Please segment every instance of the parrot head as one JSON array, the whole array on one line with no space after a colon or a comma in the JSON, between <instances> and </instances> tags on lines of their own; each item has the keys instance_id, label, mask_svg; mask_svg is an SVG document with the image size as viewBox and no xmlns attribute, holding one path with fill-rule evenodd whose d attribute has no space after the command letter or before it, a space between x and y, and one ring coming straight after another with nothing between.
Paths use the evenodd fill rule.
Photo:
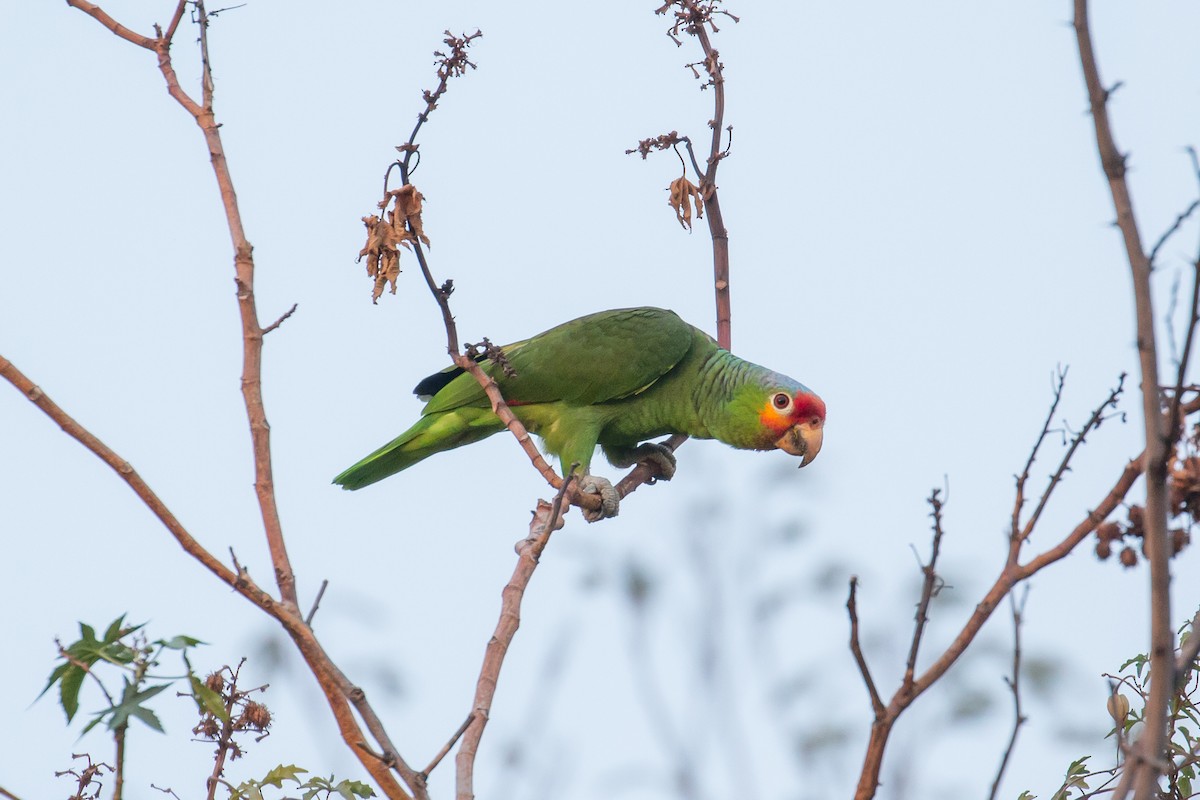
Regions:
<instances>
[{"instance_id":1,"label":"parrot head","mask_svg":"<svg viewBox=\"0 0 1200 800\"><path fill-rule=\"evenodd\" d=\"M826 408L824 401L805 387L801 386L795 389L780 388L769 393L759 412L759 421L773 439L773 447L802 458L801 467L808 465L818 454L822 445Z\"/></svg>"}]
</instances>

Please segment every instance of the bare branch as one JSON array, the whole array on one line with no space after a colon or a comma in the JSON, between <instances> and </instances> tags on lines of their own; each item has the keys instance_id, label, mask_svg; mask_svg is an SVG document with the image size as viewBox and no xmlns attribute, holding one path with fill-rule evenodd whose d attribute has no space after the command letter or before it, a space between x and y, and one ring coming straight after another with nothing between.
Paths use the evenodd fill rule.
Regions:
<instances>
[{"instance_id":1,"label":"bare branch","mask_svg":"<svg viewBox=\"0 0 1200 800\"><path fill-rule=\"evenodd\" d=\"M1013 625L1013 644L1012 677L1006 680L1013 696L1014 710L1014 722L1010 737L999 766L989 794L989 800L996 800L1001 782L1015 747L1020 729L1027 720L1022 711L1020 687L1021 647L1021 627L1030 586L1026 584L1019 602L1013 594L1008 595Z\"/></svg>"},{"instance_id":2,"label":"bare branch","mask_svg":"<svg viewBox=\"0 0 1200 800\"><path fill-rule=\"evenodd\" d=\"M942 521L942 511L944 504L941 489L933 489L927 501L931 508L930 516L932 520L932 538L930 559L928 563L920 565L924 576L921 593L916 612L914 630L906 665L901 692L911 691L913 682L918 651L928 619L927 612L933 597L936 596L942 585L942 581L936 570L936 563L940 553L940 547L944 532Z\"/></svg>"},{"instance_id":3,"label":"bare branch","mask_svg":"<svg viewBox=\"0 0 1200 800\"><path fill-rule=\"evenodd\" d=\"M1125 175L1126 163L1113 138L1107 107L1109 92L1103 89L1089 28L1087 0L1074 0L1074 27L1094 125L1097 148L1108 183L1131 272L1137 322L1136 331L1140 366L1146 448L1144 470L1146 475L1145 540L1151 576L1151 694L1145 710L1143 732L1139 739L1140 756L1152 767L1141 771L1135 787L1136 800L1149 800L1156 795L1159 771L1156 765L1166 745L1168 706L1174 681L1173 636L1170 611L1170 544L1168 529L1167 462L1170 440L1160 402L1157 354L1150 277L1151 264L1144 250ZM1113 800L1123 800L1119 792Z\"/></svg>"},{"instance_id":4,"label":"bare branch","mask_svg":"<svg viewBox=\"0 0 1200 800\"><path fill-rule=\"evenodd\" d=\"M871 674L860 644L856 597L858 582L858 576L852 576L849 583L849 595L846 605L850 622L850 647L869 694L874 713L877 720L885 716L887 710L881 699Z\"/></svg>"},{"instance_id":5,"label":"bare branch","mask_svg":"<svg viewBox=\"0 0 1200 800\"><path fill-rule=\"evenodd\" d=\"M264 328L262 332L264 336L276 329L285 321L293 315L298 308L298 304L294 304L291 308L272 323Z\"/></svg>"},{"instance_id":6,"label":"bare branch","mask_svg":"<svg viewBox=\"0 0 1200 800\"><path fill-rule=\"evenodd\" d=\"M502 606L499 620L492 636L487 645L476 689L471 720L466 729L456 759L456 800L473 800L473 769L479 743L488 720L501 668L509 646L520 622L520 606L523 596L552 533L561 527L565 497L575 478L573 467L564 481L552 504L539 500L530 523L529 536L517 544L518 561L511 579L502 591Z\"/></svg>"},{"instance_id":7,"label":"bare branch","mask_svg":"<svg viewBox=\"0 0 1200 800\"><path fill-rule=\"evenodd\" d=\"M1147 259L1152 269L1153 268L1157 255L1160 250L1172 236L1180 229L1183 224L1200 206L1200 199L1196 199L1184 211L1179 213L1170 227L1161 235L1159 239L1151 249Z\"/></svg>"},{"instance_id":8,"label":"bare branch","mask_svg":"<svg viewBox=\"0 0 1200 800\"><path fill-rule=\"evenodd\" d=\"M1197 659L1200 655L1200 612L1199 610L1190 622L1188 639L1180 649L1176 664L1176 691L1182 691L1192 671L1200 667L1197 663Z\"/></svg>"},{"instance_id":9,"label":"bare branch","mask_svg":"<svg viewBox=\"0 0 1200 800\"><path fill-rule=\"evenodd\" d=\"M308 614L305 618L305 625L311 628L313 619L319 607L321 601L329 583L328 579L323 579L319 589Z\"/></svg>"},{"instance_id":10,"label":"bare branch","mask_svg":"<svg viewBox=\"0 0 1200 800\"><path fill-rule=\"evenodd\" d=\"M1066 377L1069 367L1060 367L1056 371L1052 403L1048 412L1040 433L1035 442L1022 472L1016 479L1016 490L1011 522L1010 541L1016 541L1020 540L1020 513L1025 501L1024 488L1041 446L1047 436L1054 416L1061 400ZM1018 546L1011 551L1014 555L1020 551Z\"/></svg>"},{"instance_id":11,"label":"bare branch","mask_svg":"<svg viewBox=\"0 0 1200 800\"><path fill-rule=\"evenodd\" d=\"M886 708L887 713L872 724L862 770L855 795L856 800L868 800L874 797L878 784L884 751L894 723L907 707L942 677L972 643L984 624L1015 585L1065 557L1102 523L1119 506L1142 472L1146 457L1144 452L1127 462L1113 486L1092 511L1054 546L1032 558L1024 566L1009 560L948 647L908 686L902 685L892 697ZM1182 405L1181 413L1186 416L1200 410L1200 398L1194 398Z\"/></svg>"},{"instance_id":12,"label":"bare branch","mask_svg":"<svg viewBox=\"0 0 1200 800\"><path fill-rule=\"evenodd\" d=\"M1078 450L1085 442L1088 434L1100 426L1106 417L1106 412L1111 408L1115 409L1123 390L1123 386L1126 375L1122 373L1118 378L1118 384L1110 392L1102 404L1095 409L1083 426L1072 438L1057 468L1050 478L1047 487L1042 494L1034 511L1021 531L1017 541L1010 544L1010 557L1015 563L1020 543L1028 539L1033 532L1054 491L1068 470L1072 459ZM1056 395L1054 406L1059 402Z\"/></svg>"},{"instance_id":13,"label":"bare branch","mask_svg":"<svg viewBox=\"0 0 1200 800\"><path fill-rule=\"evenodd\" d=\"M1173 446L1182 434L1182 416L1180 412L1185 379L1197 327L1200 322L1200 255L1193 265L1193 284L1188 323L1185 336L1183 351L1179 359L1175 383L1168 406L1166 417L1168 435Z\"/></svg>"},{"instance_id":14,"label":"bare branch","mask_svg":"<svg viewBox=\"0 0 1200 800\"><path fill-rule=\"evenodd\" d=\"M106 28L121 38L145 49L156 50L157 39L144 36L129 29L119 23L98 6L84 0L67 0L69 5L82 11L95 19ZM176 10L176 15L181 16L185 2L181 1ZM172 35L178 23L177 18L169 29Z\"/></svg>"},{"instance_id":15,"label":"bare branch","mask_svg":"<svg viewBox=\"0 0 1200 800\"><path fill-rule=\"evenodd\" d=\"M420 774L423 778L427 779L432 772L440 763L458 741L475 718L475 713L471 712L457 730Z\"/></svg>"}]
</instances>

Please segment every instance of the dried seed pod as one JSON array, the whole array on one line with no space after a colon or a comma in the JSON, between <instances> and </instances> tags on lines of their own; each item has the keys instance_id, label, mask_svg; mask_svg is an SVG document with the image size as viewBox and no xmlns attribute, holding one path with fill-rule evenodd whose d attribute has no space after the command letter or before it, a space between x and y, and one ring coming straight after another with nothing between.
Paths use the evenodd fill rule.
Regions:
<instances>
[{"instance_id":1,"label":"dried seed pod","mask_svg":"<svg viewBox=\"0 0 1200 800\"><path fill-rule=\"evenodd\" d=\"M1119 693L1114 693L1109 698L1107 702L1107 709L1117 726L1123 725L1129 715L1130 705L1128 698Z\"/></svg>"},{"instance_id":2,"label":"dried seed pod","mask_svg":"<svg viewBox=\"0 0 1200 800\"><path fill-rule=\"evenodd\" d=\"M1144 537L1144 510L1142 506L1138 505L1134 505L1129 508L1128 515L1129 525L1125 534L1137 537Z\"/></svg>"}]
</instances>

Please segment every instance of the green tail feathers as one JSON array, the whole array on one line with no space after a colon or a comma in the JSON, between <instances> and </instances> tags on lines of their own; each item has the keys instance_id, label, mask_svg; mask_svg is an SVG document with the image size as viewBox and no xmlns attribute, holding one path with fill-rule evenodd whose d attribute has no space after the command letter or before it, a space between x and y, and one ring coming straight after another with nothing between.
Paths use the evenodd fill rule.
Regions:
<instances>
[{"instance_id":1,"label":"green tail feathers","mask_svg":"<svg viewBox=\"0 0 1200 800\"><path fill-rule=\"evenodd\" d=\"M476 442L503 430L503 425L489 408L461 407L449 411L425 415L414 425L391 442L367 456L334 478L333 483L349 490L355 490L374 483L405 469L434 454Z\"/></svg>"}]
</instances>

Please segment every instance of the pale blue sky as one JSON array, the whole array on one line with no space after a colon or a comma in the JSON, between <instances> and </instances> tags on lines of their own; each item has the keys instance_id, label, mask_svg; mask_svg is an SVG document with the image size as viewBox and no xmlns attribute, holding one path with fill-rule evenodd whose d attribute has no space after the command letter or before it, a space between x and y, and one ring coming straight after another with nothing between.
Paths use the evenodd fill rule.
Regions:
<instances>
[{"instance_id":1,"label":"pale blue sky","mask_svg":"<svg viewBox=\"0 0 1200 800\"><path fill-rule=\"evenodd\" d=\"M531 773L561 797L663 797L661 736L647 719L629 643L637 632L615 586L631 561L656 576L649 649L675 724L694 733L710 797L734 791L725 742L696 720L741 733L757 798L846 796L856 776L870 710L845 645L844 580L863 576L860 611L882 691L895 687L917 571L909 545L927 546L924 497L948 475L947 599L924 652L945 643L999 569L1013 483L1046 411L1054 366L1071 365L1062 415L1077 427L1125 369L1132 424L1104 426L1081 456L1033 544L1045 548L1096 504L1139 443L1129 279L1094 146L1066 3L740 3L716 40L726 66L734 146L719 179L731 241L734 351L811 385L830 407L824 452L801 473L785 455L737 453L716 443L687 444L676 481L637 492L618 519L589 528L573 513L535 575L482 749L478 795L538 797L537 782L508 785L501 751L517 738L533 747ZM472 52L480 69L455 83L423 134L419 172L436 275L455 278L454 306L463 340L511 341L599 308L662 305L713 332L708 236L681 232L664 200L677 160L623 155L638 139L675 129L702 139L712 106L682 65L699 57L667 40L653 4L362 3L346 6L255 3L221 14L211 32L219 120L258 269L258 306L265 323L298 302L299 312L267 340L264 377L281 509L303 598L331 580L316 630L347 670L367 686L406 757L423 764L466 716L480 659L540 480L504 436L434 460L369 490L349 495L329 485L331 476L408 425L421 408L409 389L445 362L439 315L410 259L396 295L373 307L357 255L385 166L410 130L444 29L485 31ZM204 144L190 118L167 97L152 58L61 3L22 3L0 30L3 214L0 351L137 468L199 539L220 555L231 546L261 581L270 575L252 490L230 248ZM258 651L271 626L189 560L111 472L10 389L0 391L0 522L8 547L0 571L6 658L0 661L0 716L7 730L0 784L26 798L54 795L72 750L109 751L97 733L77 744L51 700L29 706L55 659L53 639L127 612L163 636L183 632L205 639L212 666ZM1068 660L1057 701L1037 700L1004 792L1049 794L1072 757L1106 753L1103 680L1144 641L1146 573L1098 563L1084 550L1036 578L1028 610L1029 648ZM1101 4L1093 12L1104 80L1125 82L1111 106L1146 239L1152 241L1198 193L1184 150L1200 132L1195 3ZM1001 712L920 748L946 718L921 711L895 732L892 764L910 763L909 797L984 795L1007 730ZM283 762L359 777L308 679L270 678L279 729L231 774L241 779ZM166 716L173 737L135 732L129 778L195 796L210 766L183 713ZM722 674L739 686L733 710L703 703L686 654L718 604ZM846 751L801 779L781 732L820 719L848 727ZM1193 224L1163 251L1156 289L1163 318L1173 278L1196 254ZM1176 561L1176 619L1189 617L1200 600L1197 547ZM169 3L105 3L107 10L142 33L170 15ZM960 677L1002 697L1002 650L964 666ZM745 610L772 592L800 597L767 627L747 626ZM185 87L195 88L194 29L182 28L173 52ZM791 520L807 532L794 547L774 547L766 533ZM772 688L791 675L810 699L786 710ZM564 670L548 697L541 669L549 653L563 653ZM388 696L379 663L402 676L403 694ZM451 792L449 763L434 778L438 796ZM998 647L1008 634L1003 617L987 631ZM898 775L881 796L902 796Z\"/></svg>"}]
</instances>

